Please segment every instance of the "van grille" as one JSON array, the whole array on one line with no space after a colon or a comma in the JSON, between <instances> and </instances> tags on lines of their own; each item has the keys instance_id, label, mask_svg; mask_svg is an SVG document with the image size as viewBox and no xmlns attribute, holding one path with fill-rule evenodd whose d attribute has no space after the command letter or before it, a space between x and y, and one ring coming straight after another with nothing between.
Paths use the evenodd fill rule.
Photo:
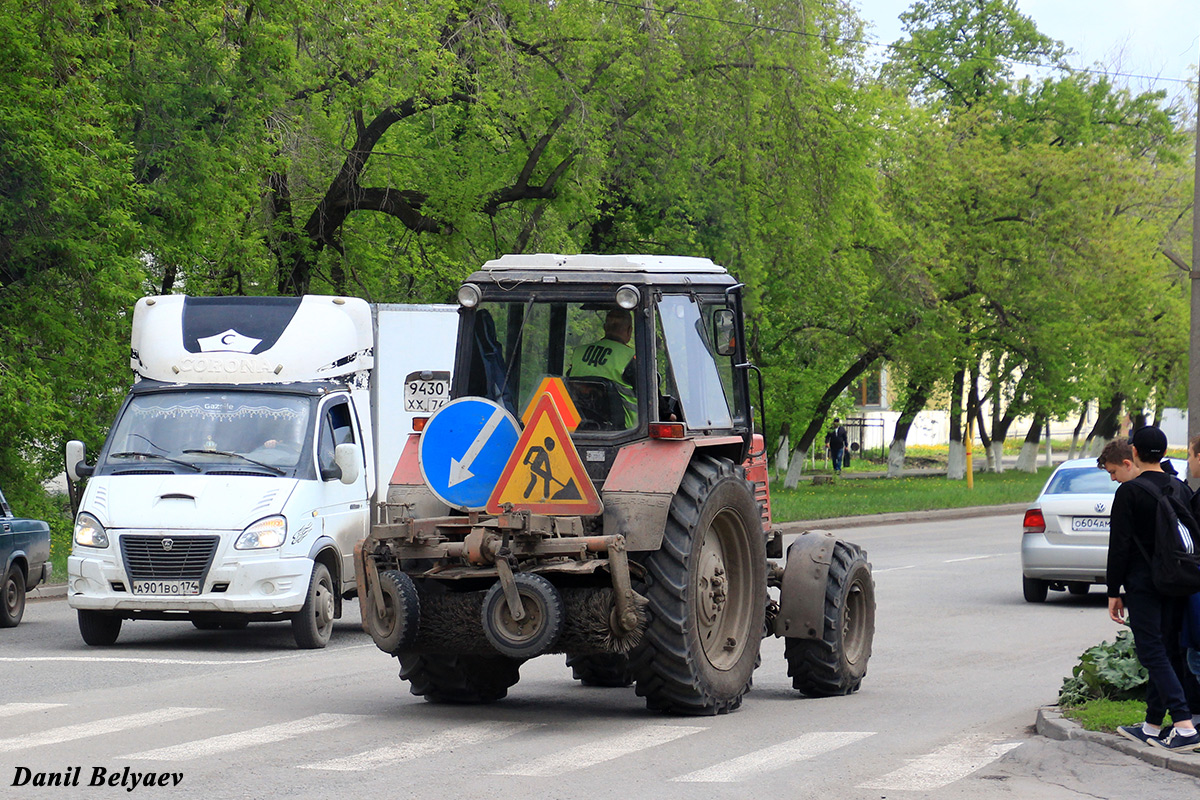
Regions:
<instances>
[{"instance_id":1,"label":"van grille","mask_svg":"<svg viewBox=\"0 0 1200 800\"><path fill-rule=\"evenodd\" d=\"M120 539L122 555L130 580L162 579L167 580L202 580L212 562L219 540L217 536L157 536L123 535Z\"/></svg>"}]
</instances>

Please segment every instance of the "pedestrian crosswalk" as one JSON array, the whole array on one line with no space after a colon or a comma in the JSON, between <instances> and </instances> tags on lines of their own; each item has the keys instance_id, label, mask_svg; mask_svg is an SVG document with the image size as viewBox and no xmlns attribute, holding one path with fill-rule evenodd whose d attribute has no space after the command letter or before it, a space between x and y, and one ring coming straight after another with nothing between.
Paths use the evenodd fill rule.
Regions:
<instances>
[{"instance_id":1,"label":"pedestrian crosswalk","mask_svg":"<svg viewBox=\"0 0 1200 800\"><path fill-rule=\"evenodd\" d=\"M289 769L365 773L429 759L431 765L445 753L474 750L488 753L492 760L479 766L481 772L501 779L548 779L662 751L655 764L681 764L676 773L657 771L669 783L740 784L777 772L803 761L834 757L841 752L861 761L863 744L887 735L863 730L813 731L776 743L730 738L722 719L698 721L607 721L592 734L573 721L535 722L495 720L439 723L423 716L419 730L397 725L394 715L321 713L246 727L247 715L218 708L166 707L86 721L72 721L86 716L86 710L55 703L0 703L0 718L23 718L22 735L0 739L0 753L36 750L66 743L70 752L80 752L83 740L117 741L124 745L113 750L115 763L166 762L183 766L211 761L222 766L271 744L272 764ZM930 791L973 774L1021 744L980 734L966 737L915 757L881 762L880 776L860 783L856 788L901 791ZM204 736L163 744L160 731L181 732L203 730ZM696 768L695 752L720 752L722 760ZM178 721L208 715L194 725L174 725ZM334 743L315 753L312 742ZM361 726L366 735L348 735ZM348 749L347 742L365 743Z\"/></svg>"}]
</instances>

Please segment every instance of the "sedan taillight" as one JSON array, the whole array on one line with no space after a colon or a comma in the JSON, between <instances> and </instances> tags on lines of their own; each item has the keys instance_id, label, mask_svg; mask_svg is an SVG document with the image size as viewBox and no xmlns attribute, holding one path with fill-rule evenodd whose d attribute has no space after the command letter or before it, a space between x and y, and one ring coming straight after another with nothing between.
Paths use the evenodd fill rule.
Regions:
<instances>
[{"instance_id":1,"label":"sedan taillight","mask_svg":"<svg viewBox=\"0 0 1200 800\"><path fill-rule=\"evenodd\" d=\"M1025 512L1023 524L1025 533L1044 533L1046 529L1045 520L1041 509L1029 509Z\"/></svg>"}]
</instances>

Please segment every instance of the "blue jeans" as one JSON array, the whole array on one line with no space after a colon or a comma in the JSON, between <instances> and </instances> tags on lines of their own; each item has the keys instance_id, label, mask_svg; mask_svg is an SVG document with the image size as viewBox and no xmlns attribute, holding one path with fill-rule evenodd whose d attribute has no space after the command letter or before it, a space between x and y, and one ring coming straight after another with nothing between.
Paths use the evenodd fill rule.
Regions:
<instances>
[{"instance_id":1,"label":"blue jeans","mask_svg":"<svg viewBox=\"0 0 1200 800\"><path fill-rule=\"evenodd\" d=\"M831 450L831 455L834 472L840 472L842 467L842 462L844 453L844 449L838 449L834 450Z\"/></svg>"}]
</instances>

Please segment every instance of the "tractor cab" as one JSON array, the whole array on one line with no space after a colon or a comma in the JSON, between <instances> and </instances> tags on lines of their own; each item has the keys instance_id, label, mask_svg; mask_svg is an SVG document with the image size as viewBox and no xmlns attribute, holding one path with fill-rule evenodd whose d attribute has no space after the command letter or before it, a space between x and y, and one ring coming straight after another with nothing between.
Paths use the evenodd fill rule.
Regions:
<instances>
[{"instance_id":1,"label":"tractor cab","mask_svg":"<svg viewBox=\"0 0 1200 800\"><path fill-rule=\"evenodd\" d=\"M520 418L546 377L562 378L581 419L572 437L582 453L591 479L602 483L620 446L645 439L719 438L723 455L740 464L749 452L753 431L742 329L741 285L708 259L680 257L614 256L507 255L489 262L468 278L457 294L463 311L452 395L486 397Z\"/></svg>"}]
</instances>

